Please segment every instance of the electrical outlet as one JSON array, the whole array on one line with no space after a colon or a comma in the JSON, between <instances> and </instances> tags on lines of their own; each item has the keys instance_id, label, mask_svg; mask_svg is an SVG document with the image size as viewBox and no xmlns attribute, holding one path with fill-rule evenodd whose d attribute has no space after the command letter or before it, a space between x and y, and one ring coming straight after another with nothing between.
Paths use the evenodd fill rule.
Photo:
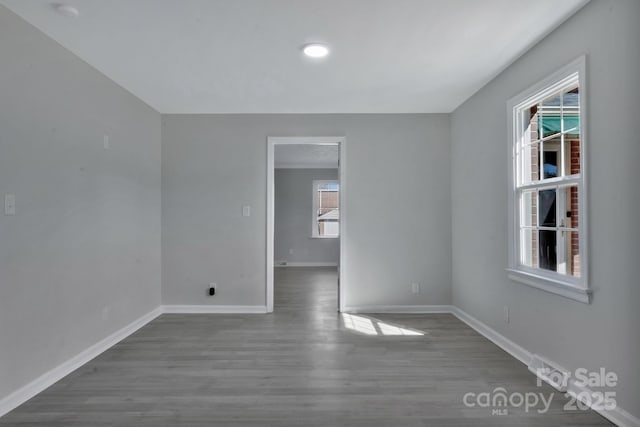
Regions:
<instances>
[{"instance_id":1,"label":"electrical outlet","mask_svg":"<svg viewBox=\"0 0 640 427\"><path fill-rule=\"evenodd\" d=\"M292 255L293 255L294 251L292 248L290 249L289 250L289 254Z\"/></svg>"},{"instance_id":2,"label":"electrical outlet","mask_svg":"<svg viewBox=\"0 0 640 427\"><path fill-rule=\"evenodd\" d=\"M110 308L107 306L102 309L102 320L104 321L109 320L110 316Z\"/></svg>"},{"instance_id":3,"label":"electrical outlet","mask_svg":"<svg viewBox=\"0 0 640 427\"><path fill-rule=\"evenodd\" d=\"M504 308L504 319L505 323L509 323L510 321L510 315L509 308L510 307L506 306Z\"/></svg>"},{"instance_id":4,"label":"electrical outlet","mask_svg":"<svg viewBox=\"0 0 640 427\"><path fill-rule=\"evenodd\" d=\"M211 282L209 286L209 296L214 296L216 292L216 283Z\"/></svg>"},{"instance_id":5,"label":"electrical outlet","mask_svg":"<svg viewBox=\"0 0 640 427\"><path fill-rule=\"evenodd\" d=\"M15 215L16 213L16 199L14 194L5 194L5 199L4 197L5 205L5 215Z\"/></svg>"},{"instance_id":6,"label":"electrical outlet","mask_svg":"<svg viewBox=\"0 0 640 427\"><path fill-rule=\"evenodd\" d=\"M412 283L411 287L413 295L414 294L418 294L420 290L420 284L418 283Z\"/></svg>"}]
</instances>

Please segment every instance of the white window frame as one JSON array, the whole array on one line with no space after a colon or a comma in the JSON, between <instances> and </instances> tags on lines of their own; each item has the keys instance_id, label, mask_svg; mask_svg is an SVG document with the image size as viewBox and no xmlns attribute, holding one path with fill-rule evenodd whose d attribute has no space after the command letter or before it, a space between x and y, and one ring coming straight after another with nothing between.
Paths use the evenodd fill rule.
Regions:
<instances>
[{"instance_id":1,"label":"white window frame","mask_svg":"<svg viewBox=\"0 0 640 427\"><path fill-rule=\"evenodd\" d=\"M339 180L313 180L312 185L312 231L311 238L328 239L336 239L340 237L340 235L319 235L318 231L317 222L317 212L318 208L317 197L318 190L321 185L330 184L334 183L338 185L338 194L341 190Z\"/></svg>"},{"instance_id":2,"label":"white window frame","mask_svg":"<svg viewBox=\"0 0 640 427\"><path fill-rule=\"evenodd\" d=\"M549 292L588 304L591 298L588 276L589 269L588 242L587 197L588 193L586 176L588 172L587 159L587 133L586 124L588 120L587 110L586 57L583 55L546 78L507 101L509 170L508 205L509 252L507 274L510 279ZM524 110L561 90L565 86L574 82L578 82L580 94L580 177L564 177L545 180L545 185L574 184L578 185L578 229L581 273L579 278L539 268L528 267L521 263L520 244L520 217L521 211L518 194L519 189L517 176L520 171L517 162L517 148L524 133L522 114Z\"/></svg>"}]
</instances>

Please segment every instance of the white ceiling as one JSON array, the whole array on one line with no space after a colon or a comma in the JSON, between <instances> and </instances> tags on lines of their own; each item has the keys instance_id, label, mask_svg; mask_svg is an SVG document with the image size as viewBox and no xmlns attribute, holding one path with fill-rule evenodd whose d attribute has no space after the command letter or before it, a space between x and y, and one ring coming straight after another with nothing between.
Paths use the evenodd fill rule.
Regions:
<instances>
[{"instance_id":1,"label":"white ceiling","mask_svg":"<svg viewBox=\"0 0 640 427\"><path fill-rule=\"evenodd\" d=\"M80 10L80 18L67 18L55 12L51 0L0 0L6 6L122 86L162 113L365 113L450 112L539 40L585 4L587 0L186 0L67 0ZM332 50L330 56L321 61L304 58L300 50L302 44L314 41L329 43Z\"/></svg>"},{"instance_id":2,"label":"white ceiling","mask_svg":"<svg viewBox=\"0 0 640 427\"><path fill-rule=\"evenodd\" d=\"M313 145L309 144L303 145L293 144L295 145L276 145L274 148L274 166L279 169L284 168L338 168L339 148L337 145Z\"/></svg>"}]
</instances>

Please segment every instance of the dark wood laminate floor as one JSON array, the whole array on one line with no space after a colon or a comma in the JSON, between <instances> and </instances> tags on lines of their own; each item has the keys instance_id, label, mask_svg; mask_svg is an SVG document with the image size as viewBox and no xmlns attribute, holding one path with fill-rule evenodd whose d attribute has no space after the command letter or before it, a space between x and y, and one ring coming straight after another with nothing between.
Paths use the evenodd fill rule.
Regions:
<instances>
[{"instance_id":1,"label":"dark wood laminate floor","mask_svg":"<svg viewBox=\"0 0 640 427\"><path fill-rule=\"evenodd\" d=\"M451 315L416 315L342 316L336 312L336 271L331 268L276 268L275 313L267 315L193 315L165 314L48 389L0 419L1 426L338 426L582 426L611 425L593 411L567 412L563 410L565 399L548 386L540 388L526 367ZM556 394L548 413L525 412L523 408L508 408L508 415L492 415L491 408L468 408L462 402L466 392L490 392L497 387L504 387L508 392Z\"/></svg>"}]
</instances>

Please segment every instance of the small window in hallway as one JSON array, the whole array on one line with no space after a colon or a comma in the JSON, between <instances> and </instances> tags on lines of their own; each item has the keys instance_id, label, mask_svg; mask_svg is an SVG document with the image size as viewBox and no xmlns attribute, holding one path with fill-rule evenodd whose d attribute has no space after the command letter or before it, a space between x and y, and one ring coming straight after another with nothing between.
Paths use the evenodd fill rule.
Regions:
<instances>
[{"instance_id":1,"label":"small window in hallway","mask_svg":"<svg viewBox=\"0 0 640 427\"><path fill-rule=\"evenodd\" d=\"M321 180L315 180L313 183L313 214L312 237L319 238L335 238L339 237L339 185L338 181Z\"/></svg>"}]
</instances>

